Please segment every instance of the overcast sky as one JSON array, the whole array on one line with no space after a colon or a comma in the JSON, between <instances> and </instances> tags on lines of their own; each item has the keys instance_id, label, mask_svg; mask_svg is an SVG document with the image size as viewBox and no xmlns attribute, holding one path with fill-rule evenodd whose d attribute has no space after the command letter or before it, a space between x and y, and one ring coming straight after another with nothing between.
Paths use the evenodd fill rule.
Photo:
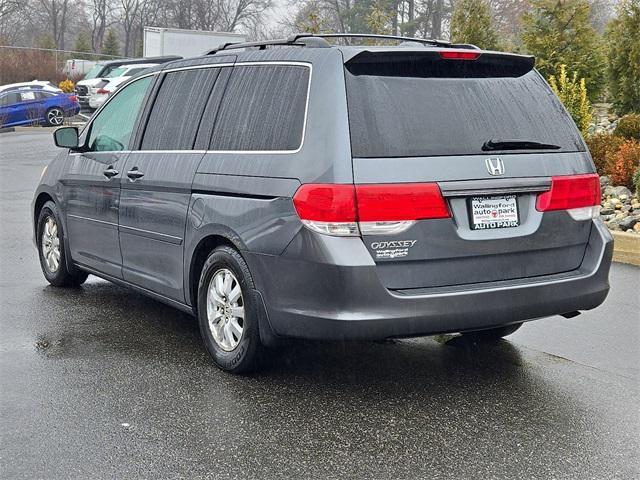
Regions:
<instances>
[{"instance_id":1,"label":"overcast sky","mask_svg":"<svg viewBox=\"0 0 640 480\"><path fill-rule=\"evenodd\" d=\"M273 0L273 4L274 6L272 10L269 14L267 20L270 28L276 28L281 18L286 14L287 8L291 8L290 7L287 0Z\"/></svg>"}]
</instances>

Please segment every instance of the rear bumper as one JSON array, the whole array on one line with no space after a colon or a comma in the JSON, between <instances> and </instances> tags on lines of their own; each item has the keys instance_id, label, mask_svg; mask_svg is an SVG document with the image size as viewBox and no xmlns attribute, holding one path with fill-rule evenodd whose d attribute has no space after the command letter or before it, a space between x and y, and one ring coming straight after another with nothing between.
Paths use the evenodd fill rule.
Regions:
<instances>
[{"instance_id":1,"label":"rear bumper","mask_svg":"<svg viewBox=\"0 0 640 480\"><path fill-rule=\"evenodd\" d=\"M107 95L94 95L90 97L89 96L88 105L91 109L96 109L100 107L106 101Z\"/></svg>"},{"instance_id":2,"label":"rear bumper","mask_svg":"<svg viewBox=\"0 0 640 480\"><path fill-rule=\"evenodd\" d=\"M387 290L379 280L374 263L360 238L337 238L313 234L303 228L281 256L245 254L257 286L264 299L270 325L274 333L279 336L315 339L374 339L415 336L487 328L570 312L595 308L605 300L609 290L608 276L613 250L613 239L600 220L594 220L584 259L579 269L567 273L529 278L525 280L494 282L445 288L396 291Z\"/></svg>"}]
</instances>

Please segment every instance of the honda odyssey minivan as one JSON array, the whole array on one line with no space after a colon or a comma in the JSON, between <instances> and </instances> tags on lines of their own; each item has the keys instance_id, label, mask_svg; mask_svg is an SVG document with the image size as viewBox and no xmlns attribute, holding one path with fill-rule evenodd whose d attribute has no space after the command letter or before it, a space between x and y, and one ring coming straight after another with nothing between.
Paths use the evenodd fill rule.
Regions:
<instances>
[{"instance_id":1,"label":"honda odyssey minivan","mask_svg":"<svg viewBox=\"0 0 640 480\"><path fill-rule=\"evenodd\" d=\"M384 37L403 42L396 46L335 46L321 36L304 34L277 41L224 45L204 56L163 64L128 81L100 108L81 132L68 126L55 131L55 143L63 149L44 171L33 201L34 231L43 273L52 286L78 286L91 274L134 289L197 316L206 348L219 367L236 373L254 367L259 351L285 337L348 340L419 336L448 332L470 333L482 339L496 339L514 332L524 321L555 315L570 317L601 304L607 295L613 239L598 217L600 188L594 166L578 130L556 96L535 69L533 57L488 51L437 41Z\"/></svg>"}]
</instances>

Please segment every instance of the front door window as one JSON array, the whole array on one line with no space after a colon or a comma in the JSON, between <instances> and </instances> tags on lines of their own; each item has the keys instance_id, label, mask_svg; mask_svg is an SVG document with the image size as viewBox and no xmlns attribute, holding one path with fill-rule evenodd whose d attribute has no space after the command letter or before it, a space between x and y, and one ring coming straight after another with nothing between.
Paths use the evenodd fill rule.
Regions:
<instances>
[{"instance_id":1,"label":"front door window","mask_svg":"<svg viewBox=\"0 0 640 480\"><path fill-rule=\"evenodd\" d=\"M149 76L130 83L117 93L98 114L92 123L87 143L88 149L95 152L104 151L121 151L127 149L132 136L137 117L147 90L153 77Z\"/></svg>"}]
</instances>

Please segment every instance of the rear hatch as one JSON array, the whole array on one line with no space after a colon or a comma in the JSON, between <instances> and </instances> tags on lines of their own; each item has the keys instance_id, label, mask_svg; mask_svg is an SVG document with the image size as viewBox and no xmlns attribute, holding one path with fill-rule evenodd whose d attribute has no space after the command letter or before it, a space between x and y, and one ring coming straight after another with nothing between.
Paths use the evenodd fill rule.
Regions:
<instances>
[{"instance_id":1,"label":"rear hatch","mask_svg":"<svg viewBox=\"0 0 640 480\"><path fill-rule=\"evenodd\" d=\"M590 200L596 196L592 163L573 121L540 75L534 70L532 57L462 50L365 51L345 62L345 69L355 188L386 203L388 218L396 222L360 224L363 239L377 265L380 278L388 289L401 290L441 287L542 276L575 270L582 262L591 229L591 211L576 220L566 208L546 208L541 204L554 182L555 199L565 184L560 177L578 181ZM414 217L410 222L402 222L403 213L415 209L436 184L435 195L443 199L443 209L429 218ZM556 202L556 207L576 206Z\"/></svg>"}]
</instances>

